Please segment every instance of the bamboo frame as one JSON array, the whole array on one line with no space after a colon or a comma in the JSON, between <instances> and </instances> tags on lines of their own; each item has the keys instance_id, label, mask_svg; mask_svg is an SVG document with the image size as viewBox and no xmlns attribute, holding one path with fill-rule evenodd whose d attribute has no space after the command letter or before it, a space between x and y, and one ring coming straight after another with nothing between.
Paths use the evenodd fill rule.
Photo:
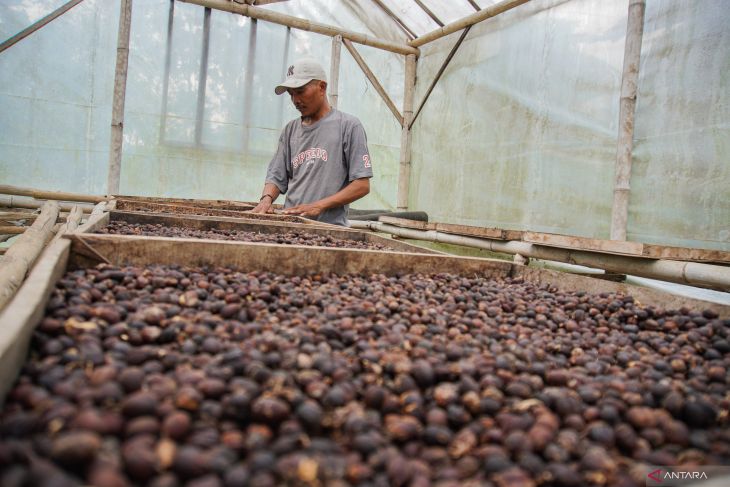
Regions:
<instances>
[{"instance_id":1,"label":"bamboo frame","mask_svg":"<svg viewBox=\"0 0 730 487\"><path fill-rule=\"evenodd\" d=\"M62 15L83 1L84 0L71 0L47 15L0 44L0 53L4 51L49 23Z\"/></svg>"},{"instance_id":2,"label":"bamboo frame","mask_svg":"<svg viewBox=\"0 0 730 487\"><path fill-rule=\"evenodd\" d=\"M339 77L341 54L342 36L338 35L332 38L332 50L331 54L330 77L328 85L329 91L329 102L332 107L336 109L338 105Z\"/></svg>"},{"instance_id":3,"label":"bamboo frame","mask_svg":"<svg viewBox=\"0 0 730 487\"><path fill-rule=\"evenodd\" d=\"M74 206L66 219L66 221L59 229L53 239L56 240L66 233L72 232L77 229L81 221L83 214L83 212L79 206ZM100 203L101 205L105 203Z\"/></svg>"},{"instance_id":4,"label":"bamboo frame","mask_svg":"<svg viewBox=\"0 0 730 487\"><path fill-rule=\"evenodd\" d=\"M31 227L27 227L26 231L13 244L3 257L3 262L0 268L0 310L10 300L22 283L26 275L52 235L52 231L58 217L59 210L57 202L50 201L45 203L39 216Z\"/></svg>"},{"instance_id":5,"label":"bamboo frame","mask_svg":"<svg viewBox=\"0 0 730 487\"><path fill-rule=\"evenodd\" d=\"M365 61L357 51L350 40L342 38L345 46L351 54L366 76L393 114L401 126L405 123L401 114L373 73L367 65Z\"/></svg>"},{"instance_id":6,"label":"bamboo frame","mask_svg":"<svg viewBox=\"0 0 730 487\"><path fill-rule=\"evenodd\" d=\"M469 15L463 18L423 35L408 43L411 47L418 47L465 28L488 19L526 3L531 0L506 0Z\"/></svg>"},{"instance_id":7,"label":"bamboo frame","mask_svg":"<svg viewBox=\"0 0 730 487\"><path fill-rule=\"evenodd\" d=\"M402 126L400 156L398 178L397 203L397 209L404 210L408 209L409 195L409 188L411 167L412 151L412 141L411 128L412 122L417 63L416 56L410 55L405 58L404 91L403 113L404 119Z\"/></svg>"},{"instance_id":8,"label":"bamboo frame","mask_svg":"<svg viewBox=\"0 0 730 487\"><path fill-rule=\"evenodd\" d=\"M302 30L314 32L332 37L339 34L345 39L361 44L366 45L401 54L419 54L419 50L409 45L377 39L368 35L342 29L337 27L319 23L287 15L261 8L224 0L178 0L184 2L242 15L283 25Z\"/></svg>"},{"instance_id":9,"label":"bamboo frame","mask_svg":"<svg viewBox=\"0 0 730 487\"><path fill-rule=\"evenodd\" d=\"M472 27L468 25L463 31L461 35L451 50L439 69L434 79L430 85L412 119L409 127L412 126L422 109L443 73Z\"/></svg>"},{"instance_id":10,"label":"bamboo frame","mask_svg":"<svg viewBox=\"0 0 730 487\"><path fill-rule=\"evenodd\" d=\"M420 0L413 0L429 17L441 27L445 26L444 25L442 21Z\"/></svg>"},{"instance_id":11,"label":"bamboo frame","mask_svg":"<svg viewBox=\"0 0 730 487\"><path fill-rule=\"evenodd\" d=\"M24 233L29 227L25 226L5 225L0 227L0 235L19 235Z\"/></svg>"},{"instance_id":12,"label":"bamboo frame","mask_svg":"<svg viewBox=\"0 0 730 487\"><path fill-rule=\"evenodd\" d=\"M38 200L28 197L22 196L0 195L0 207L28 209L37 209L42 207L46 201ZM59 202L58 204L61 211L69 211L76 205L73 203ZM84 212L91 212L93 207L85 202L77 205L80 206Z\"/></svg>"},{"instance_id":13,"label":"bamboo frame","mask_svg":"<svg viewBox=\"0 0 730 487\"><path fill-rule=\"evenodd\" d=\"M617 141L617 152L615 170L614 195L612 208L610 236L611 240L626 240L627 236L628 204L629 205L635 111L637 94L645 9L645 0L631 0L629 4L621 92L619 120L619 133Z\"/></svg>"},{"instance_id":14,"label":"bamboo frame","mask_svg":"<svg viewBox=\"0 0 730 487\"><path fill-rule=\"evenodd\" d=\"M67 192L38 190L31 188L25 188L7 185L0 185L0 194L31 197L38 199L44 199L64 201L72 201L90 203L96 203L110 199L104 196L87 195L83 194Z\"/></svg>"},{"instance_id":15,"label":"bamboo frame","mask_svg":"<svg viewBox=\"0 0 730 487\"><path fill-rule=\"evenodd\" d=\"M398 26L411 40L418 37L407 25L402 19L393 12L380 0L373 0L373 2L377 4Z\"/></svg>"},{"instance_id":16,"label":"bamboo frame","mask_svg":"<svg viewBox=\"0 0 730 487\"><path fill-rule=\"evenodd\" d=\"M124 107L125 103L127 73L128 67L129 45L132 9L133 0L121 0L117 47L117 53L114 86L109 164L107 187L107 192L111 194L119 192L123 138Z\"/></svg>"}]
</instances>

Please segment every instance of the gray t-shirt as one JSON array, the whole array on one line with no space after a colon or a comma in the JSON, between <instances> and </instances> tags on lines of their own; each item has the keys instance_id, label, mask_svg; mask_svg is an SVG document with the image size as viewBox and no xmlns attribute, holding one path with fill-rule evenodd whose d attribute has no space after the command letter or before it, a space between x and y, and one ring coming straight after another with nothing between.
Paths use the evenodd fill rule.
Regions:
<instances>
[{"instance_id":1,"label":"gray t-shirt","mask_svg":"<svg viewBox=\"0 0 730 487\"><path fill-rule=\"evenodd\" d=\"M301 118L290 121L281 134L277 151L269 165L265 182L275 184L282 194L286 194L285 208L314 202L337 193L355 179L372 177L373 173L364 129L360 121L355 117L332 108L330 112L323 118L311 125L303 126ZM347 205L326 210L319 215L317 221L348 226Z\"/></svg>"}]
</instances>

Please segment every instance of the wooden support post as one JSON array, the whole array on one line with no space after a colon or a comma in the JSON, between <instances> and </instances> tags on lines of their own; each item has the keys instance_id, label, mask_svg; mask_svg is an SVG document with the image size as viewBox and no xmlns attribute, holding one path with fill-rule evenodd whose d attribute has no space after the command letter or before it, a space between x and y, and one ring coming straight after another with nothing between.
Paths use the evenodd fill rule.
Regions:
<instances>
[{"instance_id":1,"label":"wooden support post","mask_svg":"<svg viewBox=\"0 0 730 487\"><path fill-rule=\"evenodd\" d=\"M401 54L420 54L418 49L405 44L378 39L365 34L354 32L292 16L287 15L267 9L248 5L228 0L179 0L184 2L238 14L307 31L314 32L332 37L339 34L345 39L358 43Z\"/></svg>"},{"instance_id":2,"label":"wooden support post","mask_svg":"<svg viewBox=\"0 0 730 487\"><path fill-rule=\"evenodd\" d=\"M403 117L398 110L384 89L366 63L354 47L350 40L343 38L343 42L348 50L351 54L375 89L401 125L403 125Z\"/></svg>"},{"instance_id":3,"label":"wooden support post","mask_svg":"<svg viewBox=\"0 0 730 487\"><path fill-rule=\"evenodd\" d=\"M636 102L645 8L645 0L630 0L627 27L621 91L616 167L615 172L614 195L610 235L611 240L625 241L627 236L628 206L629 202L635 110Z\"/></svg>"},{"instance_id":4,"label":"wooden support post","mask_svg":"<svg viewBox=\"0 0 730 487\"><path fill-rule=\"evenodd\" d=\"M400 160L398 178L397 205L397 210L404 210L408 209L409 203L409 190L411 166L411 122L413 114L413 105L416 76L416 55L408 55L405 59L404 92L403 119L401 138Z\"/></svg>"},{"instance_id":5,"label":"wooden support post","mask_svg":"<svg viewBox=\"0 0 730 487\"><path fill-rule=\"evenodd\" d=\"M465 28L461 35L444 61L424 96L410 123L412 125L417 118L430 95L436 84L439 80L443 73L467 35L471 28L470 26Z\"/></svg>"},{"instance_id":6,"label":"wooden support post","mask_svg":"<svg viewBox=\"0 0 730 487\"><path fill-rule=\"evenodd\" d=\"M435 40L465 28L493 17L528 2L529 0L505 0L499 3L483 9L454 22L448 24L435 30L423 35L407 43L413 47L418 47Z\"/></svg>"},{"instance_id":7,"label":"wooden support post","mask_svg":"<svg viewBox=\"0 0 730 487\"><path fill-rule=\"evenodd\" d=\"M121 0L120 14L118 34L117 52L111 130L111 141L107 190L108 194L119 194L123 137L124 110L127 74L132 7L133 0Z\"/></svg>"},{"instance_id":8,"label":"wooden support post","mask_svg":"<svg viewBox=\"0 0 730 487\"><path fill-rule=\"evenodd\" d=\"M0 194L24 196L40 199L45 199L65 201L72 201L92 203L96 203L101 201L105 201L109 198L103 196L87 195L69 192L51 191L47 191L30 188L24 188L6 185L0 185Z\"/></svg>"},{"instance_id":9,"label":"wooden support post","mask_svg":"<svg viewBox=\"0 0 730 487\"><path fill-rule=\"evenodd\" d=\"M0 266L0 310L10 300L23 281L27 273L41 252L52 235L51 233L57 219L59 211L58 203L49 201L44 204L41 213L32 226L27 229L13 244L6 253Z\"/></svg>"},{"instance_id":10,"label":"wooden support post","mask_svg":"<svg viewBox=\"0 0 730 487\"><path fill-rule=\"evenodd\" d=\"M49 23L62 15L83 1L81 0L71 0L25 29L0 44L0 53L7 49L13 45Z\"/></svg>"},{"instance_id":11,"label":"wooden support post","mask_svg":"<svg viewBox=\"0 0 730 487\"><path fill-rule=\"evenodd\" d=\"M249 34L248 53L245 78L244 91L243 124L243 131L242 150L248 156L250 147L250 137L252 122L252 111L254 88L254 76L256 60L256 52L258 21L251 18L251 22Z\"/></svg>"},{"instance_id":12,"label":"wooden support post","mask_svg":"<svg viewBox=\"0 0 730 487\"><path fill-rule=\"evenodd\" d=\"M329 102L332 107L336 109L338 104L338 91L341 52L342 36L338 35L332 38L332 47L330 71L330 77L328 85L329 91Z\"/></svg>"}]
</instances>

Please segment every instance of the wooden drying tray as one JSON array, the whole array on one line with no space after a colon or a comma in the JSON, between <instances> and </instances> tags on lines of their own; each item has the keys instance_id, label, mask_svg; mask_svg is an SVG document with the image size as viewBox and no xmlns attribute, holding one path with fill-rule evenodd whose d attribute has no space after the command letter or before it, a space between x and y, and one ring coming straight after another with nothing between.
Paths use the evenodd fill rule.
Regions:
<instances>
[{"instance_id":1,"label":"wooden drying tray","mask_svg":"<svg viewBox=\"0 0 730 487\"><path fill-rule=\"evenodd\" d=\"M297 216L274 214L260 214L248 213L247 210L236 210L213 208L182 204L168 204L122 199L116 199L116 210L132 211L163 214L177 214L207 216L223 216L239 218L248 220L265 221L273 221L297 223L311 225L315 224L320 225L324 225L323 223Z\"/></svg>"},{"instance_id":2,"label":"wooden drying tray","mask_svg":"<svg viewBox=\"0 0 730 487\"><path fill-rule=\"evenodd\" d=\"M243 271L270 271L288 275L301 275L314 273L363 274L382 273L388 275L410 272L423 273L451 273L488 278L520 278L532 283L569 291L602 292L619 292L632 295L640 304L675 309L686 306L692 309L712 309L722 318L730 318L730 307L674 295L651 289L518 265L508 262L489 259L365 250L185 239L84 234L67 234L50 244L19 291L0 314L0 404L25 361L33 330L43 317L48 299L59 278L69 270L88 267L103 262L119 265L183 264L187 266L231 266ZM99 220L103 215L96 215L93 219Z\"/></svg>"},{"instance_id":3,"label":"wooden drying tray","mask_svg":"<svg viewBox=\"0 0 730 487\"><path fill-rule=\"evenodd\" d=\"M281 234L294 231L329 236L340 239L344 239L383 245L391 248L387 251L435 254L443 254L440 252L424 248L398 240L380 236L370 232L365 232L332 225L310 225L305 228L298 223L282 222L246 221L241 219L224 217L206 217L190 215L181 216L177 215L146 214L133 212L111 211L106 218L101 218L92 226L86 228L85 233L93 233L105 227L111 221L121 221L133 224L160 224L165 226L189 228L199 230L231 230L262 233L267 234ZM144 235L139 238L149 238ZM387 250L377 250L382 253Z\"/></svg>"},{"instance_id":4,"label":"wooden drying tray","mask_svg":"<svg viewBox=\"0 0 730 487\"><path fill-rule=\"evenodd\" d=\"M193 206L207 208L226 209L230 210L245 211L253 209L257 203L249 202L244 202L232 200L223 200L219 199L213 200L197 199L175 198L152 197L140 196L115 195L115 199L121 199L130 201L134 201L165 204L180 204L188 206ZM275 209L282 209L283 205L273 205Z\"/></svg>"},{"instance_id":5,"label":"wooden drying tray","mask_svg":"<svg viewBox=\"0 0 730 487\"><path fill-rule=\"evenodd\" d=\"M473 237L503 240L519 240L529 243L546 246L653 259L661 259L711 263L730 263L730 252L717 250L677 247L626 241L616 241L538 232L508 230L496 228L489 228L433 222L421 222L390 217L382 215L380 222L400 227L421 230L434 230L442 232Z\"/></svg>"}]
</instances>

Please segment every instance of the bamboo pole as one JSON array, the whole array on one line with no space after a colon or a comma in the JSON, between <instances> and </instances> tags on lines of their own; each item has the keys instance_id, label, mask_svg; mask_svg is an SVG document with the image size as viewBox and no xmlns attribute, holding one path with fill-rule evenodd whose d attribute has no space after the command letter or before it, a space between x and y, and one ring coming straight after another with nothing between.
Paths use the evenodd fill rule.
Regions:
<instances>
[{"instance_id":1,"label":"bamboo pole","mask_svg":"<svg viewBox=\"0 0 730 487\"><path fill-rule=\"evenodd\" d=\"M407 43L413 47L418 47L465 28L493 17L528 2L529 0L506 0L499 3L483 9L467 16L459 20L448 24L435 30L423 35Z\"/></svg>"},{"instance_id":2,"label":"bamboo pole","mask_svg":"<svg viewBox=\"0 0 730 487\"><path fill-rule=\"evenodd\" d=\"M0 226L0 235L18 235L24 233L28 226L22 226L8 225L6 226Z\"/></svg>"},{"instance_id":3,"label":"bamboo pole","mask_svg":"<svg viewBox=\"0 0 730 487\"><path fill-rule=\"evenodd\" d=\"M46 201L38 200L33 198L22 196L4 195L0 194L0 207L28 209L34 209L41 208ZM70 211L77 203L58 202L59 208L63 211ZM90 204L82 203L77 205L81 207L84 212L91 212L93 207Z\"/></svg>"},{"instance_id":4,"label":"bamboo pole","mask_svg":"<svg viewBox=\"0 0 730 487\"><path fill-rule=\"evenodd\" d=\"M29 270L52 235L51 232L56 222L59 210L58 203L51 201L45 203L37 220L17 239L6 253L0 266L0 309L2 309L20 286Z\"/></svg>"},{"instance_id":5,"label":"bamboo pole","mask_svg":"<svg viewBox=\"0 0 730 487\"><path fill-rule=\"evenodd\" d=\"M109 194L119 193L123 138L124 111L128 62L130 31L133 0L121 0L115 75L111 131L111 141L107 190Z\"/></svg>"},{"instance_id":6,"label":"bamboo pole","mask_svg":"<svg viewBox=\"0 0 730 487\"><path fill-rule=\"evenodd\" d=\"M107 211L107 207L106 203L102 202L94 206L91 212L91 216L94 216L102 214L106 211Z\"/></svg>"},{"instance_id":7,"label":"bamboo pole","mask_svg":"<svg viewBox=\"0 0 730 487\"><path fill-rule=\"evenodd\" d=\"M630 0L627 26L620 102L619 125L619 133L617 143L617 150L610 239L625 241L627 236L628 207L629 203L635 109L636 103L645 8L645 0Z\"/></svg>"},{"instance_id":8,"label":"bamboo pole","mask_svg":"<svg viewBox=\"0 0 730 487\"><path fill-rule=\"evenodd\" d=\"M263 8L255 7L226 0L179 0L184 2L242 15L302 30L309 31L332 37L339 34L345 39L358 43L401 54L419 54L418 49L405 44L381 40L364 34L346 30L340 28L303 19L283 14Z\"/></svg>"},{"instance_id":9,"label":"bamboo pole","mask_svg":"<svg viewBox=\"0 0 730 487\"><path fill-rule=\"evenodd\" d=\"M83 214L82 209L78 206L74 206L66 220L66 221L55 234L54 239L55 240L59 238L66 233L70 233L77 229L81 221Z\"/></svg>"},{"instance_id":10,"label":"bamboo pole","mask_svg":"<svg viewBox=\"0 0 730 487\"><path fill-rule=\"evenodd\" d=\"M68 2L15 35L0 44L0 53L4 51L21 40L38 30L65 13L83 1L84 0L72 0Z\"/></svg>"},{"instance_id":11,"label":"bamboo pole","mask_svg":"<svg viewBox=\"0 0 730 487\"><path fill-rule=\"evenodd\" d=\"M414 39L418 36L402 21L403 20L392 11L380 0L373 0L386 14L392 18L401 30L403 30L410 39Z\"/></svg>"},{"instance_id":12,"label":"bamboo pole","mask_svg":"<svg viewBox=\"0 0 730 487\"><path fill-rule=\"evenodd\" d=\"M338 35L332 38L331 66L330 67L330 77L328 85L329 91L329 102L332 107L336 109L338 104L338 93L339 77L342 41L342 36Z\"/></svg>"},{"instance_id":13,"label":"bamboo pole","mask_svg":"<svg viewBox=\"0 0 730 487\"><path fill-rule=\"evenodd\" d=\"M90 203L96 203L101 201L105 201L109 198L102 196L89 195L67 192L38 190L31 188L24 188L7 185L0 185L0 194L24 196L40 199L45 199L67 201L74 201Z\"/></svg>"},{"instance_id":14,"label":"bamboo pole","mask_svg":"<svg viewBox=\"0 0 730 487\"><path fill-rule=\"evenodd\" d=\"M405 60L403 118L401 137L400 160L398 178L397 205L397 210L407 210L409 203L409 190L412 152L411 149L411 131L416 74L416 56L412 55L408 55Z\"/></svg>"},{"instance_id":15,"label":"bamboo pole","mask_svg":"<svg viewBox=\"0 0 730 487\"><path fill-rule=\"evenodd\" d=\"M357 51L351 42L347 39L343 39L344 45L351 54L366 76L400 124L403 125L403 117L398 110L384 89L368 66L365 61Z\"/></svg>"},{"instance_id":16,"label":"bamboo pole","mask_svg":"<svg viewBox=\"0 0 730 487\"><path fill-rule=\"evenodd\" d=\"M410 123L412 125L417 118L430 95L446 68L469 32L472 26L467 26L464 30L446 58L426 92Z\"/></svg>"},{"instance_id":17,"label":"bamboo pole","mask_svg":"<svg viewBox=\"0 0 730 487\"><path fill-rule=\"evenodd\" d=\"M414 0L415 3L435 22L441 27L445 26L444 25L442 21L421 1L419 0Z\"/></svg>"}]
</instances>

